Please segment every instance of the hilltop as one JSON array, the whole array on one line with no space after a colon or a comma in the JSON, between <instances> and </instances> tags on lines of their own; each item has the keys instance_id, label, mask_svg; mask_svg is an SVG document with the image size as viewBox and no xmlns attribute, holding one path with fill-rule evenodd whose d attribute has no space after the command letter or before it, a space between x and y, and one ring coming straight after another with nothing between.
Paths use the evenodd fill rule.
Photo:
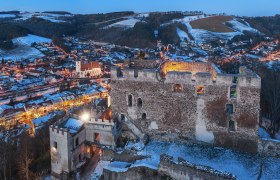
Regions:
<instances>
[{"instance_id":1,"label":"hilltop","mask_svg":"<svg viewBox=\"0 0 280 180\"><path fill-rule=\"evenodd\" d=\"M199 43L221 40L227 41L232 39L237 36L246 36L248 35L252 36L261 34L269 36L279 36L280 32L271 27L279 27L279 16L271 17L253 18L229 16L221 14L213 15L207 15L201 12L169 12L161 13L157 12L145 13L135 13L130 11L122 12L116 12L104 14L73 14L61 11L57 12L38 12L34 13L14 11L8 12L0 12L0 39L6 44L1 43L0 47L11 47L11 39L30 34L42 36L49 38L67 36L75 36L82 39L90 39L98 41L102 41L126 46L143 48L156 46L157 40L161 40L165 44L178 44L181 40L191 41L193 40ZM265 24L269 19L273 20L269 25Z\"/></svg>"}]
</instances>

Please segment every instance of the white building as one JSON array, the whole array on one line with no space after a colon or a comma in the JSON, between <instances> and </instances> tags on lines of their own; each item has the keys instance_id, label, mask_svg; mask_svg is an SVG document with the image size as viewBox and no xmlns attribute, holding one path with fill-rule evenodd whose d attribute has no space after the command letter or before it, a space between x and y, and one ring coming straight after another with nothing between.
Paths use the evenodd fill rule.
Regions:
<instances>
[{"instance_id":1,"label":"white building","mask_svg":"<svg viewBox=\"0 0 280 180\"><path fill-rule=\"evenodd\" d=\"M77 76L81 78L92 77L98 77L100 76L102 72L101 71L101 67L99 63L100 62L92 62L84 64L81 63L81 61L76 61L76 72Z\"/></svg>"}]
</instances>

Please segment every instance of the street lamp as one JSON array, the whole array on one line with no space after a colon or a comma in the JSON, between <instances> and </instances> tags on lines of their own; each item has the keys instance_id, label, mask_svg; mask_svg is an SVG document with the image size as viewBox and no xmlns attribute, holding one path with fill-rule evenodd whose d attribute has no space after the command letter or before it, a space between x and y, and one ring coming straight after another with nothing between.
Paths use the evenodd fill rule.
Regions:
<instances>
[{"instance_id":1,"label":"street lamp","mask_svg":"<svg viewBox=\"0 0 280 180\"><path fill-rule=\"evenodd\" d=\"M86 112L84 112L80 117L82 121L89 121L90 117L90 113Z\"/></svg>"}]
</instances>

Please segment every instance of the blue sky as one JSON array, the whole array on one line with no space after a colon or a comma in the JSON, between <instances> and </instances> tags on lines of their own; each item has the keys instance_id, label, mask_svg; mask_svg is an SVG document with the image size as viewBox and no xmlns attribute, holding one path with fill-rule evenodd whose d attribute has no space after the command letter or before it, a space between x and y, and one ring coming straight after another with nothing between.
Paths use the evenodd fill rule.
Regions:
<instances>
[{"instance_id":1,"label":"blue sky","mask_svg":"<svg viewBox=\"0 0 280 180\"><path fill-rule=\"evenodd\" d=\"M201 10L207 13L217 13L224 12L228 14L238 15L253 16L268 16L278 14L280 14L280 0L0 0L0 11L14 10L29 11L36 11L59 10L68 11L74 13L103 13L117 11L131 10L137 12L162 11L169 11L178 10L182 11L193 10Z\"/></svg>"}]
</instances>

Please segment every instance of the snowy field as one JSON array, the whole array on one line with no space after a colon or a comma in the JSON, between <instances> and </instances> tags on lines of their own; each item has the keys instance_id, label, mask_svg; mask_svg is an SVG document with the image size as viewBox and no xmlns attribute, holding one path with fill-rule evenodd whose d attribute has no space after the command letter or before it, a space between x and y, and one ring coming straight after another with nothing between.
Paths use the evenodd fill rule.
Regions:
<instances>
[{"instance_id":1,"label":"snowy field","mask_svg":"<svg viewBox=\"0 0 280 180\"><path fill-rule=\"evenodd\" d=\"M202 29L193 29L189 22L185 23L185 24L189 32L194 39L196 43L203 43L208 42L214 40L220 39L221 40L230 40L234 37L238 35L242 35L242 32L226 32L222 33L218 32L213 32Z\"/></svg>"},{"instance_id":2,"label":"snowy field","mask_svg":"<svg viewBox=\"0 0 280 180\"><path fill-rule=\"evenodd\" d=\"M0 14L0 19L3 18L13 18L17 16L13 14L12 14Z\"/></svg>"},{"instance_id":3,"label":"snowy field","mask_svg":"<svg viewBox=\"0 0 280 180\"><path fill-rule=\"evenodd\" d=\"M240 153L225 149L219 148L209 148L193 145L188 145L180 143L172 143L160 142L152 141L142 150L138 152L139 155L150 156L148 159L138 160L133 164L128 165L126 162L125 167L123 163L117 162L108 165L105 168L115 171L125 171L129 167L142 166L146 166L157 170L160 160L160 154L166 154L170 155L174 157L174 161L177 162L177 158L181 157L193 164L202 165L211 167L220 171L227 172L234 174L239 179L253 180L257 178L259 171L260 157L253 155ZM280 167L280 162L279 158L266 157L263 162L263 174L261 179L280 179L280 175L279 171Z\"/></svg>"},{"instance_id":4,"label":"snowy field","mask_svg":"<svg viewBox=\"0 0 280 180\"><path fill-rule=\"evenodd\" d=\"M73 15L67 14L63 15L63 14L44 13L31 13L27 12L25 13L21 13L20 15L21 17L14 20L23 21L27 20L33 17L35 17L50 21L50 22L59 23L63 23L67 21L61 20L61 18L66 17L70 17Z\"/></svg>"},{"instance_id":5,"label":"snowy field","mask_svg":"<svg viewBox=\"0 0 280 180\"><path fill-rule=\"evenodd\" d=\"M187 33L179 28L177 28L177 33L181 41L183 41L187 40L189 43L191 41Z\"/></svg>"},{"instance_id":6,"label":"snowy field","mask_svg":"<svg viewBox=\"0 0 280 180\"><path fill-rule=\"evenodd\" d=\"M259 31L253 28L247 23L245 22L247 25L244 24L240 22L236 19L234 19L230 21L227 22L230 23L232 27L235 31L242 32L247 31L258 34L259 33L260 33Z\"/></svg>"},{"instance_id":7,"label":"snowy field","mask_svg":"<svg viewBox=\"0 0 280 180\"><path fill-rule=\"evenodd\" d=\"M242 35L244 31L249 31L255 33L260 33L259 31L253 28L247 23L247 25L240 22L236 19L227 22L231 25L231 28L236 32L214 32L202 29L194 29L190 24L191 21L193 21L204 18L206 18L209 16L200 15L198 16L188 16L182 19L173 20L171 23L179 22L185 24L188 30L188 31L193 38L196 43L203 43L218 39L225 40L230 40L234 37L238 35ZM190 41L190 39L186 33L180 29L177 28L177 33L181 40L184 39L188 39L186 40ZM165 25L171 24L169 23L165 23L167 24L162 24Z\"/></svg>"},{"instance_id":8,"label":"snowy field","mask_svg":"<svg viewBox=\"0 0 280 180\"><path fill-rule=\"evenodd\" d=\"M133 28L136 23L139 22L140 22L140 20L132 18L129 19L117 22L106 27L114 27L129 28Z\"/></svg>"},{"instance_id":9,"label":"snowy field","mask_svg":"<svg viewBox=\"0 0 280 180\"><path fill-rule=\"evenodd\" d=\"M35 60L37 58L44 57L45 55L38 50L34 48L27 46L20 46L14 49L5 51L1 50L0 51L0 58L3 58L7 60L20 61L24 59Z\"/></svg>"},{"instance_id":10,"label":"snowy field","mask_svg":"<svg viewBox=\"0 0 280 180\"><path fill-rule=\"evenodd\" d=\"M14 44L19 45L24 45L31 46L33 42L34 43L51 43L52 40L47 38L42 37L30 34L27 35L27 36L16 38L12 40Z\"/></svg>"},{"instance_id":11,"label":"snowy field","mask_svg":"<svg viewBox=\"0 0 280 180\"><path fill-rule=\"evenodd\" d=\"M0 48L0 58L3 58L7 60L20 61L24 59L35 60L36 58L40 58L45 56L43 53L35 48L31 47L32 43L50 43L51 41L51 39L46 38L34 35L29 34L28 36L16 38L12 40L15 45L17 45L18 46L14 49L10 50L1 50Z\"/></svg>"}]
</instances>

